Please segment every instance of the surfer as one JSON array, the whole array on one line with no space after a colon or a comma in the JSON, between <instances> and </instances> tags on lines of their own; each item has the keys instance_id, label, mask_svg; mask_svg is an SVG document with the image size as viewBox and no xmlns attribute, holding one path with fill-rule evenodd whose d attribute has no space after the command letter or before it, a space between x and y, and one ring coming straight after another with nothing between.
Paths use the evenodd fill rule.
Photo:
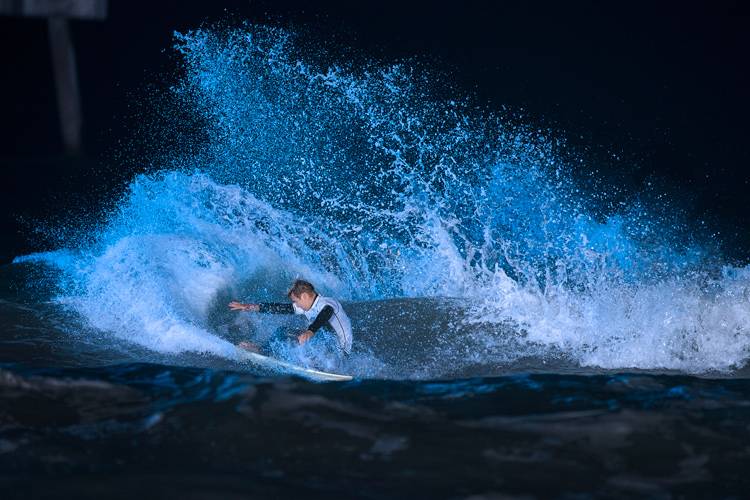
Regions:
<instances>
[{"instance_id":1,"label":"surfer","mask_svg":"<svg viewBox=\"0 0 750 500\"><path fill-rule=\"evenodd\" d=\"M251 311L264 313L293 314L305 315L311 323L306 331L297 337L300 345L307 343L321 327L328 326L336 333L341 348L345 353L350 354L352 343L352 332L350 320L339 302L331 297L325 297L317 293L311 283L303 280L296 280L287 294L293 303L262 303L256 304L248 303L230 302L229 306L233 310ZM242 342L239 346L252 351L258 351L252 343Z\"/></svg>"}]
</instances>

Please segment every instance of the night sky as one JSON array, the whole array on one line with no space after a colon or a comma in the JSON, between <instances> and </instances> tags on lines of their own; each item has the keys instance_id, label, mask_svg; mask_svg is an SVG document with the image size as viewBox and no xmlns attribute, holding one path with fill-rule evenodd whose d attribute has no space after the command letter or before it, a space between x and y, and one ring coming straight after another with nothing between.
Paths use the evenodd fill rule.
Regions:
<instances>
[{"instance_id":1,"label":"night sky","mask_svg":"<svg viewBox=\"0 0 750 500\"><path fill-rule=\"evenodd\" d=\"M693 196L696 213L714 214L741 233L750 226L748 133L750 129L750 100L748 96L749 9L736 3L625 1L372 1L182 1L110 0L108 20L72 22L83 102L85 155L75 161L63 159L45 21L0 17L0 90L4 96L0 119L0 164L6 176L1 192L6 252L27 251L32 245L12 235L22 229L16 218L55 193L91 188L85 170L116 161L118 144L132 134L132 108L149 87L162 85L164 75L173 74L175 63L171 49L173 32L196 29L208 21L251 22L285 27L298 26L336 46L352 47L365 57L385 62L416 58L441 69L479 105L492 109L510 108L523 114L528 123L555 130L571 144L601 158L622 158L615 168L635 183L657 177ZM597 168L608 169L606 161Z\"/></svg>"}]
</instances>

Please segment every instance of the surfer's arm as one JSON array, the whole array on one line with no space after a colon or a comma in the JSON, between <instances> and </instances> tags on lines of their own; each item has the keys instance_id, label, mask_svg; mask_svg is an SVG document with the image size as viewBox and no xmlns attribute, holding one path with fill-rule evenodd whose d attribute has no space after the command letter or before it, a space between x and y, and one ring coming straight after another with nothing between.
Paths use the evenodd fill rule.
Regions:
<instances>
[{"instance_id":1,"label":"surfer's arm","mask_svg":"<svg viewBox=\"0 0 750 500\"><path fill-rule=\"evenodd\" d=\"M255 304L245 304L237 302L229 302L229 306L232 310L236 310L249 311L249 310L257 312L259 311L259 306Z\"/></svg>"},{"instance_id":2,"label":"surfer's arm","mask_svg":"<svg viewBox=\"0 0 750 500\"><path fill-rule=\"evenodd\" d=\"M288 314L294 314L294 309L292 304L280 303L245 304L236 302L231 302L229 305L232 310L252 311L257 312L265 313Z\"/></svg>"},{"instance_id":3,"label":"surfer's arm","mask_svg":"<svg viewBox=\"0 0 750 500\"><path fill-rule=\"evenodd\" d=\"M299 336L299 341L300 345L310 340L310 339L314 334L316 332L330 320L334 313L333 308L329 305L324 307L318 315L313 322L304 333Z\"/></svg>"},{"instance_id":4,"label":"surfer's arm","mask_svg":"<svg viewBox=\"0 0 750 500\"><path fill-rule=\"evenodd\" d=\"M289 303L259 303L258 306L258 312L264 313L281 314L294 314L295 312L293 304Z\"/></svg>"}]
</instances>

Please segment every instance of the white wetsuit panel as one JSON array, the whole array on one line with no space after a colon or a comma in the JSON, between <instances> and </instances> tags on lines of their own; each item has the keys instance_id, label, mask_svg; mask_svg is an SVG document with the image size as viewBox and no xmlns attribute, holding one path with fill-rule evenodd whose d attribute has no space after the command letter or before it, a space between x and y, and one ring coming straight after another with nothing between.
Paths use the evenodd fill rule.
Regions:
<instances>
[{"instance_id":1,"label":"white wetsuit panel","mask_svg":"<svg viewBox=\"0 0 750 500\"><path fill-rule=\"evenodd\" d=\"M352 334L351 322L340 303L334 299L329 297L325 297L318 294L311 307L307 312L295 304L292 304L296 315L297 314L305 315L310 322L313 322L321 311L327 306L331 306L334 312L329 321L329 324L337 334L342 349L348 354L350 353L353 339Z\"/></svg>"}]
</instances>

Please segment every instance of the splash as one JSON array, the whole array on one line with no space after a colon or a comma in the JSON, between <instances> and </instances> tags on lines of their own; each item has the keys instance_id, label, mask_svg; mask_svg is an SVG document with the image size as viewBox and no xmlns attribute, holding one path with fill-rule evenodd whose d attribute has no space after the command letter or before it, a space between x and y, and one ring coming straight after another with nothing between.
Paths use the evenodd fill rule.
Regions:
<instances>
[{"instance_id":1,"label":"splash","mask_svg":"<svg viewBox=\"0 0 750 500\"><path fill-rule=\"evenodd\" d=\"M565 144L551 133L519 124L517 118L475 108L425 64L413 63L390 65L333 63L325 52L280 30L248 26L231 30L202 30L174 36L183 71L160 111L165 118L190 116L189 126L199 131L177 149L164 153L162 172L139 176L90 243L72 253L63 251L42 255L65 270L75 288L60 298L100 329L160 352L208 352L229 356L231 344L212 317L223 297L249 295L255 300L275 299L294 276L303 276L339 299L369 303L386 299L452 297L463 302L452 320L451 342L437 339L454 366L482 364L488 375L502 373L503 365L520 356L559 356L580 365L612 369L670 369L697 373L743 366L748 356L747 270L708 265L710 256L673 214L654 211L646 199L630 199L618 209L593 213L590 194L573 181L577 162L563 159ZM185 123L173 120L174 135L181 137ZM424 376L442 376L437 367Z\"/></svg>"}]
</instances>

